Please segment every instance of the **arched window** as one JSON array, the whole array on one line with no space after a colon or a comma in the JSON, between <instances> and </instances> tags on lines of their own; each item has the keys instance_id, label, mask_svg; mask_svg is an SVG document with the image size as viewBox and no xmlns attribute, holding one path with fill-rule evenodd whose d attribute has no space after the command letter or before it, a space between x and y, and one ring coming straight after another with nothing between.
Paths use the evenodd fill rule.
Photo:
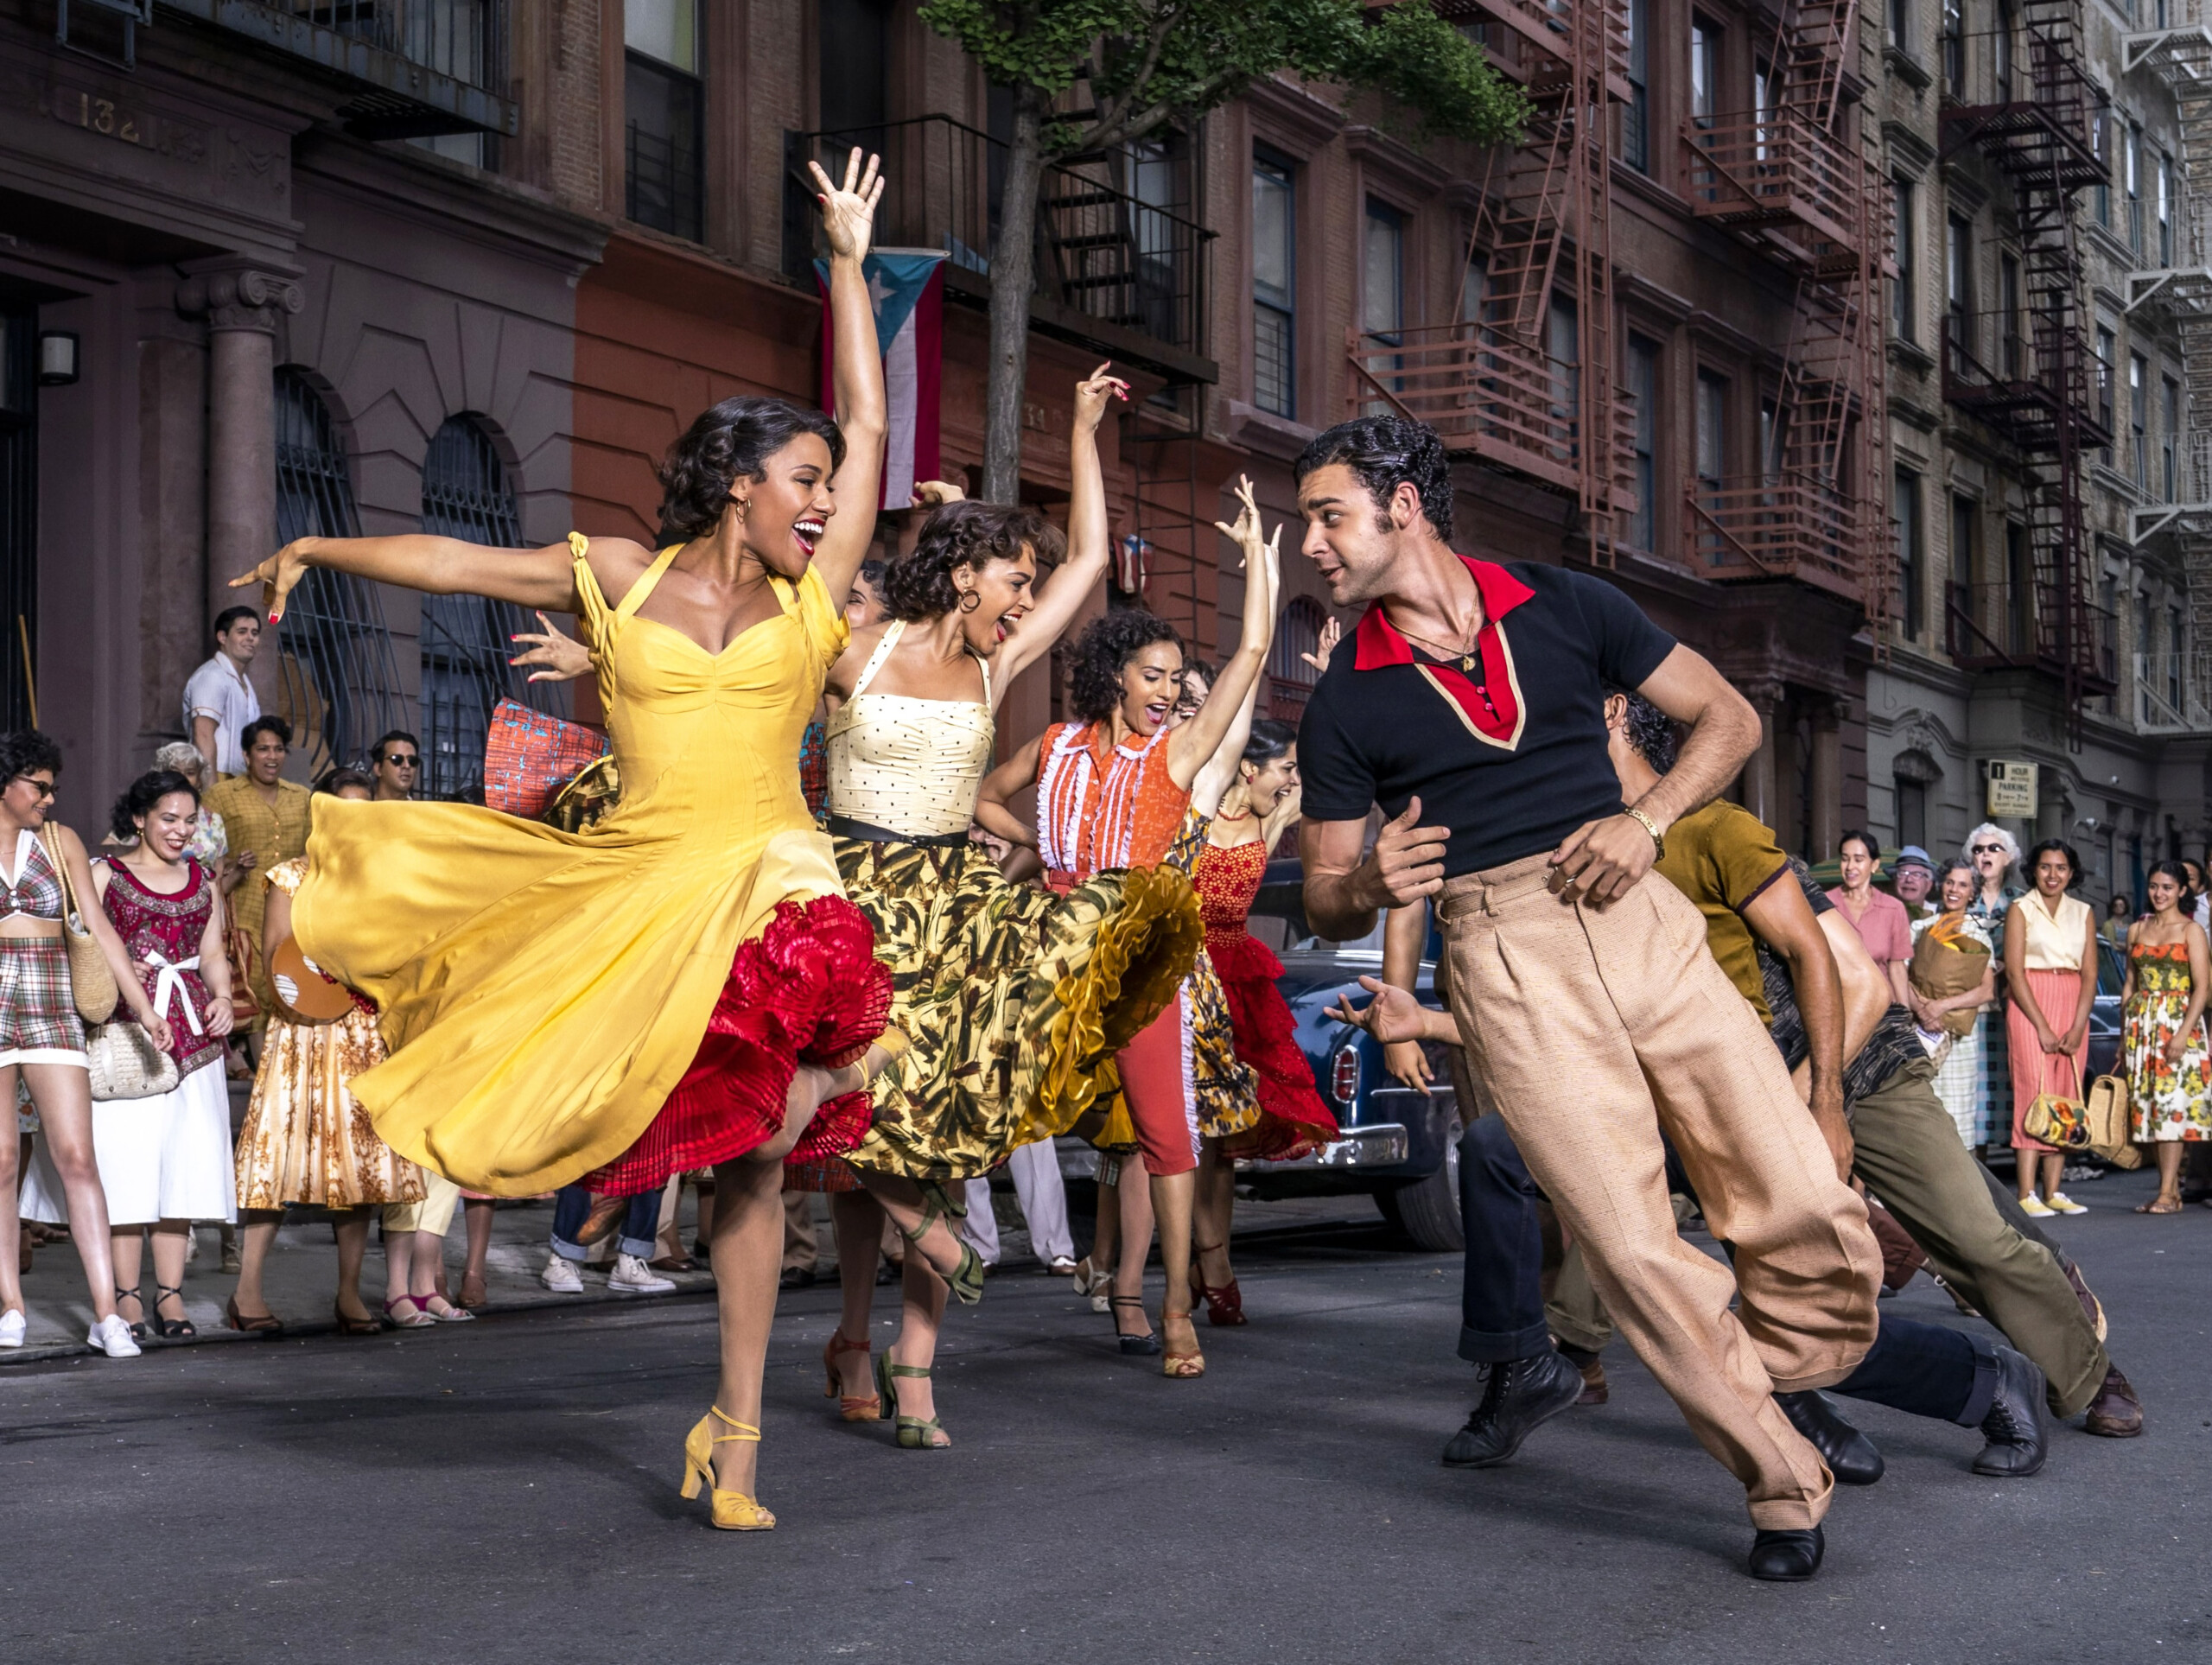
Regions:
<instances>
[{"instance_id":1,"label":"arched window","mask_svg":"<svg viewBox=\"0 0 2212 1665\"><path fill-rule=\"evenodd\" d=\"M425 595L422 613L422 748L425 766L421 791L429 798L482 802L485 740L492 712L503 696L565 714L565 693L558 684L531 685L509 665L513 632L531 627L518 607L476 595ZM424 533L511 550L522 544L518 505L497 449L477 418L464 414L448 418L431 438L422 474L422 524Z\"/></svg>"},{"instance_id":2,"label":"arched window","mask_svg":"<svg viewBox=\"0 0 2212 1665\"><path fill-rule=\"evenodd\" d=\"M378 588L355 576L312 569L290 596L281 626L278 709L293 725L296 746L305 752L310 778L362 755L378 734L401 723L404 712L401 685ZM275 380L277 537L281 544L305 536L346 537L361 535L347 465L321 396L298 370L279 367Z\"/></svg>"},{"instance_id":3,"label":"arched window","mask_svg":"<svg viewBox=\"0 0 2212 1665\"><path fill-rule=\"evenodd\" d=\"M1269 651L1268 669L1272 690L1271 714L1279 717L1294 716L1301 711L1319 673L1301 656L1319 651L1320 632L1327 616L1319 603L1308 596L1294 597L1282 610Z\"/></svg>"}]
</instances>

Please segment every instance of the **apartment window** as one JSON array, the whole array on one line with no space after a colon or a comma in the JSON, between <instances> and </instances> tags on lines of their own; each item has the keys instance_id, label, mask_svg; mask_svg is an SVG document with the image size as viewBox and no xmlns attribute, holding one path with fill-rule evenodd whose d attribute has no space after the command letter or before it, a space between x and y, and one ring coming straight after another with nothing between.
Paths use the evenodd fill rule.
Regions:
<instances>
[{"instance_id":1,"label":"apartment window","mask_svg":"<svg viewBox=\"0 0 2212 1665\"><path fill-rule=\"evenodd\" d=\"M1916 845L1925 848L1927 842L1926 785L1902 776L1893 777L1897 807L1896 834L1899 845Z\"/></svg>"},{"instance_id":2,"label":"apartment window","mask_svg":"<svg viewBox=\"0 0 2212 1665\"><path fill-rule=\"evenodd\" d=\"M1403 327L1403 253L1405 216L1399 211L1371 198L1366 204L1363 271L1363 328L1390 345L1398 345Z\"/></svg>"},{"instance_id":3,"label":"apartment window","mask_svg":"<svg viewBox=\"0 0 2212 1665\"><path fill-rule=\"evenodd\" d=\"M1287 161L1255 152L1252 212L1254 354L1253 402L1258 408L1287 418L1295 418L1295 191L1294 169Z\"/></svg>"},{"instance_id":4,"label":"apartment window","mask_svg":"<svg viewBox=\"0 0 2212 1665\"><path fill-rule=\"evenodd\" d=\"M1951 499L1949 565L1953 586L1965 595L1963 613L1978 626L1986 626L1988 613L1979 543L1978 505L1973 498L1954 494Z\"/></svg>"},{"instance_id":5,"label":"apartment window","mask_svg":"<svg viewBox=\"0 0 2212 1665\"><path fill-rule=\"evenodd\" d=\"M2015 80L2014 73L2018 53L2014 13L2011 0L1995 0L1993 20L1994 27L1991 45L1996 102L2001 105L2014 102Z\"/></svg>"},{"instance_id":6,"label":"apartment window","mask_svg":"<svg viewBox=\"0 0 2212 1665\"><path fill-rule=\"evenodd\" d=\"M1916 341L1916 245L1914 232L1916 206L1916 187L1911 180L1898 178L1892 182L1895 213L1895 254L1897 270L1892 299L1892 316L1897 337L1905 341Z\"/></svg>"},{"instance_id":7,"label":"apartment window","mask_svg":"<svg viewBox=\"0 0 2212 1665\"><path fill-rule=\"evenodd\" d=\"M1690 114L1700 128L1710 129L1719 111L1719 87L1722 60L1723 31L1700 18L1693 21L1690 35Z\"/></svg>"},{"instance_id":8,"label":"apartment window","mask_svg":"<svg viewBox=\"0 0 2212 1665\"><path fill-rule=\"evenodd\" d=\"M2149 372L2146 360L2140 354L2130 353L2128 365L2131 449L2133 476L2138 488L2147 492L2150 482L2148 435Z\"/></svg>"},{"instance_id":9,"label":"apartment window","mask_svg":"<svg viewBox=\"0 0 2212 1665\"><path fill-rule=\"evenodd\" d=\"M1885 22L1886 43L1909 51L1911 42L1911 20L1910 0L1888 0Z\"/></svg>"},{"instance_id":10,"label":"apartment window","mask_svg":"<svg viewBox=\"0 0 2212 1665\"><path fill-rule=\"evenodd\" d=\"M2182 390L2180 383L2172 377L2161 377L2160 437L2162 500L2170 503L2180 501L2177 445L2182 426Z\"/></svg>"},{"instance_id":11,"label":"apartment window","mask_svg":"<svg viewBox=\"0 0 2212 1665\"><path fill-rule=\"evenodd\" d=\"M1719 495L1728 459L1728 408L1730 387L1726 378L1702 369L1697 374L1695 391L1695 468L1702 499L1709 510L1717 511L1720 505ZM1716 542L1712 559L1717 563L1721 556Z\"/></svg>"},{"instance_id":12,"label":"apartment window","mask_svg":"<svg viewBox=\"0 0 2212 1665\"><path fill-rule=\"evenodd\" d=\"M1656 550L1656 435L1659 422L1659 345L1647 338L1631 333L1627 340L1627 389L1635 402L1634 448L1637 504L1631 520L1630 542L1636 547L1648 551Z\"/></svg>"},{"instance_id":13,"label":"apartment window","mask_svg":"<svg viewBox=\"0 0 2212 1665\"><path fill-rule=\"evenodd\" d=\"M2019 521L2007 520L2005 528L2005 618L2006 649L2014 655L2024 654L2031 645L2034 604L2031 550L2026 527Z\"/></svg>"},{"instance_id":14,"label":"apartment window","mask_svg":"<svg viewBox=\"0 0 2212 1665\"><path fill-rule=\"evenodd\" d=\"M1942 67L1945 95L1955 98L1963 95L1965 74L1965 35L1963 16L1963 0L1943 0L1941 41Z\"/></svg>"},{"instance_id":15,"label":"apartment window","mask_svg":"<svg viewBox=\"0 0 2212 1665\"><path fill-rule=\"evenodd\" d=\"M2171 269L2174 264L2172 209L2174 199L2174 168L2171 156L2162 151L2158 156L2155 171L2155 208L2158 264L2161 269Z\"/></svg>"},{"instance_id":16,"label":"apartment window","mask_svg":"<svg viewBox=\"0 0 2212 1665\"><path fill-rule=\"evenodd\" d=\"M2183 709L2183 644L2182 613L2177 608L2168 608L2167 618L2166 650L2164 665L2167 704L2178 715Z\"/></svg>"},{"instance_id":17,"label":"apartment window","mask_svg":"<svg viewBox=\"0 0 2212 1665\"><path fill-rule=\"evenodd\" d=\"M1973 233L1970 221L1961 216L1954 215L1948 218L1945 267L1947 338L1958 353L1971 355L1974 346L1973 283Z\"/></svg>"},{"instance_id":18,"label":"apartment window","mask_svg":"<svg viewBox=\"0 0 2212 1665\"><path fill-rule=\"evenodd\" d=\"M1630 101L1623 117L1623 160L1629 167L1646 175L1650 171L1648 76L1649 17L1649 0L1630 0L1627 15L1628 37L1627 76L1631 91Z\"/></svg>"},{"instance_id":19,"label":"apartment window","mask_svg":"<svg viewBox=\"0 0 2212 1665\"><path fill-rule=\"evenodd\" d=\"M2100 629L2099 661L2104 677L2116 685L2118 681L2117 651L2118 579L2108 572L2101 581L2099 586ZM2103 708L2108 711L2113 709L2108 698Z\"/></svg>"},{"instance_id":20,"label":"apartment window","mask_svg":"<svg viewBox=\"0 0 2212 1665\"><path fill-rule=\"evenodd\" d=\"M2099 226L2110 229L2112 223L2112 198L2109 185L2109 121L2105 111L2100 109L2092 112L2090 137L2092 149L2100 162L2108 164L2101 173L2092 188L2094 217Z\"/></svg>"},{"instance_id":21,"label":"apartment window","mask_svg":"<svg viewBox=\"0 0 2212 1665\"><path fill-rule=\"evenodd\" d=\"M2123 136L2123 183L2126 217L2126 237L2131 251L2140 258L2144 247L2142 186L2142 158L2143 134L2139 124L2126 123Z\"/></svg>"},{"instance_id":22,"label":"apartment window","mask_svg":"<svg viewBox=\"0 0 2212 1665\"><path fill-rule=\"evenodd\" d=\"M1916 639L1923 628L1923 597L1925 576L1925 554L1921 477L1915 470L1900 467L1894 471L1893 513L1897 525L1897 556L1899 593L1899 619L1903 635L1908 639Z\"/></svg>"},{"instance_id":23,"label":"apartment window","mask_svg":"<svg viewBox=\"0 0 2212 1665\"><path fill-rule=\"evenodd\" d=\"M2007 380L2023 380L2026 374L2024 344L2021 332L2020 264L2012 254L2000 254L1999 270L2003 373Z\"/></svg>"},{"instance_id":24,"label":"apartment window","mask_svg":"<svg viewBox=\"0 0 2212 1665\"><path fill-rule=\"evenodd\" d=\"M625 0L624 22L626 53L625 105L628 217L639 223L687 239L700 240L703 228L704 124L699 18L696 0Z\"/></svg>"},{"instance_id":25,"label":"apartment window","mask_svg":"<svg viewBox=\"0 0 2212 1665\"><path fill-rule=\"evenodd\" d=\"M2096 360L2095 372L2100 423L2107 434L2113 431L2113 425L2114 379L2117 353L2115 334L2111 328L2100 326L2095 331ZM2113 460L2111 447L2101 447L2100 458L2107 467L2111 467Z\"/></svg>"},{"instance_id":26,"label":"apartment window","mask_svg":"<svg viewBox=\"0 0 2212 1665\"><path fill-rule=\"evenodd\" d=\"M2136 655L2139 715L2143 721L2150 721L2155 645L2152 634L2152 605L2147 594L2139 592L2134 596L2134 649Z\"/></svg>"}]
</instances>

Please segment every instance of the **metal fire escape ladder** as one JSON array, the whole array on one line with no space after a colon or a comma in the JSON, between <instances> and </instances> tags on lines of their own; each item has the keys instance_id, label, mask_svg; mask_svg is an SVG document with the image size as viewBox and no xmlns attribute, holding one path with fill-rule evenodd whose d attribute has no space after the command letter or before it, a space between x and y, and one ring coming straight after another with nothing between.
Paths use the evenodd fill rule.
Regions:
<instances>
[{"instance_id":1,"label":"metal fire escape ladder","mask_svg":"<svg viewBox=\"0 0 2212 1665\"><path fill-rule=\"evenodd\" d=\"M2155 75L2169 87L2176 102L2182 149L2180 219L2177 265L2128 274L2129 308L2164 308L2173 314L2183 350L2187 446L2175 502L2133 510L2132 532L2138 545L2158 535L2172 537L2182 562L2189 594L2192 640L2212 643L2212 246L2207 246L2206 203L2212 199L2212 27L2204 0L2166 0L2166 28L2128 34L2122 41L2124 71ZM2212 655L2199 653L2192 667L2195 702L2212 705Z\"/></svg>"},{"instance_id":2,"label":"metal fire escape ladder","mask_svg":"<svg viewBox=\"0 0 2212 1665\"><path fill-rule=\"evenodd\" d=\"M1613 518L1632 503L1634 410L1618 393L1610 251L1609 104L1627 99L1625 0L1453 0L1451 15L1478 15L1512 32L1532 66L1526 88L1536 111L1520 145L1493 152L1471 238L1470 265L1484 263L1476 316L1391 331L1352 331L1348 340L1350 411L1386 408L1434 426L1452 454L1499 468L1574 499L1573 531L1587 538L1593 562L1611 562ZM1574 308L1572 341L1561 339L1557 303L1567 299Z\"/></svg>"},{"instance_id":3,"label":"metal fire escape ladder","mask_svg":"<svg viewBox=\"0 0 2212 1665\"><path fill-rule=\"evenodd\" d=\"M2093 132L2105 99L2083 72L2081 0L2020 0L2013 27L1965 42L1973 51L1966 84L1942 111L1944 157L1976 146L2012 181L2020 248L2025 338L2017 318L1996 315L1981 322L1989 345L1966 335L1973 321L1947 324L1944 373L1946 398L1976 415L2019 450L2028 479L2032 619L1994 622L1977 603L1951 607L1955 655L1967 669L2029 664L2058 678L2075 738L2087 698L2113 690L2103 667L2091 595L2092 571L2082 494L2084 454L2113 438L2094 407L2085 328L2084 272L2076 242L2075 192L2107 177Z\"/></svg>"}]
</instances>

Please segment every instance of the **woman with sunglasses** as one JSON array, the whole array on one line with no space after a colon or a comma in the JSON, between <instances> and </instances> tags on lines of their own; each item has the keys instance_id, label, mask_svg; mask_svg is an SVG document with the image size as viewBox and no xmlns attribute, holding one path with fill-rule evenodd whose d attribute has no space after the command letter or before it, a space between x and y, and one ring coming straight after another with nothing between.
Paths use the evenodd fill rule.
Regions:
<instances>
[{"instance_id":1,"label":"woman with sunglasses","mask_svg":"<svg viewBox=\"0 0 2212 1665\"><path fill-rule=\"evenodd\" d=\"M138 980L123 942L94 898L94 881L82 842L72 830L50 818L62 755L54 742L39 730L0 734L0 1103L15 1103L21 1082L38 1115L40 1153L73 1227L70 1236L86 1273L93 1318L87 1344L114 1358L139 1353L130 1325L118 1314L106 1200L98 1168L84 1030L77 1011L63 935L66 893L53 855L57 849L85 926L98 944L122 995L119 1011L137 1019L165 1052L174 1039ZM26 1321L16 1255L0 1253L0 1348L23 1345ZM18 1238L18 1138L0 1140L0 1243L11 1249Z\"/></svg>"},{"instance_id":2,"label":"woman with sunglasses","mask_svg":"<svg viewBox=\"0 0 2212 1665\"><path fill-rule=\"evenodd\" d=\"M2020 848L2010 832L1986 822L1970 832L1961 852L1974 874L1974 889L1964 914L1989 942L1999 971L1999 998L1986 1007L1978 1027L1985 1076L1980 1130L1974 1143L1994 1147L2008 1141L2012 1123L2012 1101L2002 973L2005 922L2009 911L2027 892L2011 880L2020 859Z\"/></svg>"}]
</instances>

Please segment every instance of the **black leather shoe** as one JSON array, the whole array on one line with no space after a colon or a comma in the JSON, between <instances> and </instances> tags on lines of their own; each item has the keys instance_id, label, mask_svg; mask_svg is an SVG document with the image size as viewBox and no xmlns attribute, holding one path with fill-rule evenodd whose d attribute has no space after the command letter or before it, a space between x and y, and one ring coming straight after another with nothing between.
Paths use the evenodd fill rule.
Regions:
<instances>
[{"instance_id":1,"label":"black leather shoe","mask_svg":"<svg viewBox=\"0 0 2212 1665\"><path fill-rule=\"evenodd\" d=\"M1491 1364L1484 1396L1463 1428L1452 1436L1442 1457L1443 1465L1458 1468L1481 1468L1506 1463L1535 1427L1573 1405L1585 1389L1581 1375L1570 1362L1554 1350L1540 1355Z\"/></svg>"},{"instance_id":2,"label":"black leather shoe","mask_svg":"<svg viewBox=\"0 0 2212 1665\"><path fill-rule=\"evenodd\" d=\"M1750 1573L1755 1578L1772 1581L1805 1581L1817 1573L1824 1556L1824 1533L1821 1527L1808 1529L1760 1529L1756 1533L1748 1563Z\"/></svg>"},{"instance_id":3,"label":"black leather shoe","mask_svg":"<svg viewBox=\"0 0 2212 1665\"><path fill-rule=\"evenodd\" d=\"M1995 1396L1980 1427L1988 1442L1972 1465L1975 1473L2002 1478L2024 1478L2037 1473L2046 1461L2050 1430L2044 1374L2031 1361L2009 1347L1999 1346L1996 1350L1999 1373Z\"/></svg>"},{"instance_id":4,"label":"black leather shoe","mask_svg":"<svg viewBox=\"0 0 2212 1665\"><path fill-rule=\"evenodd\" d=\"M1816 1448L1838 1484L1868 1486L1881 1479L1885 1463L1879 1451L1867 1437L1841 1417L1827 1397L1816 1391L1776 1393L1774 1400L1800 1433Z\"/></svg>"}]
</instances>

